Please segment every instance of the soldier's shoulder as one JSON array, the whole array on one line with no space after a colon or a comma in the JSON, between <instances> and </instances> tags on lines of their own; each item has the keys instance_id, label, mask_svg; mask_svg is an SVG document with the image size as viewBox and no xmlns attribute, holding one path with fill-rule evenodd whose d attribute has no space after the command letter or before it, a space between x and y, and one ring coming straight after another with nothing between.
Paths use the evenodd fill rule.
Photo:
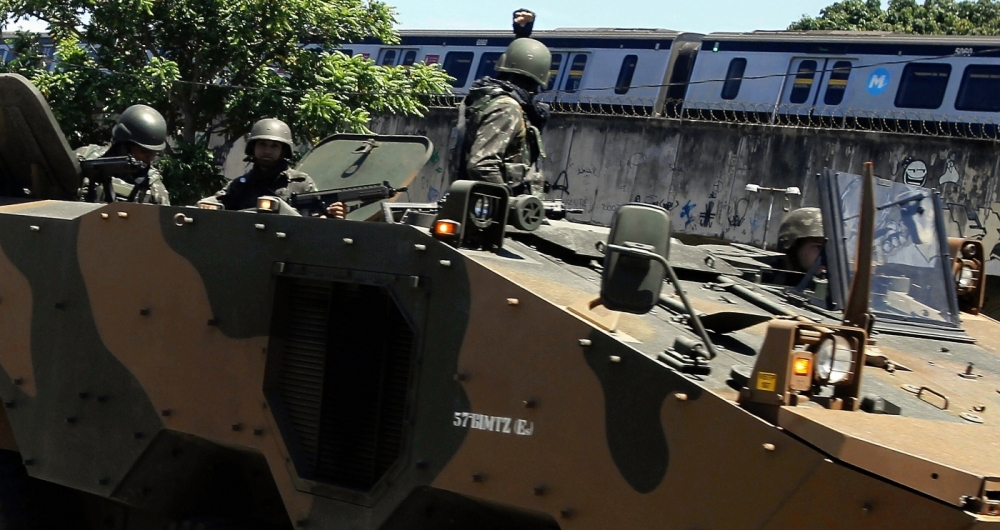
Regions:
<instances>
[{"instance_id":1,"label":"soldier's shoulder","mask_svg":"<svg viewBox=\"0 0 1000 530\"><path fill-rule=\"evenodd\" d=\"M98 158L104 155L110 147L109 145L90 144L79 148L74 151L77 157L84 160L88 160Z\"/></svg>"},{"instance_id":2,"label":"soldier's shoulder","mask_svg":"<svg viewBox=\"0 0 1000 530\"><path fill-rule=\"evenodd\" d=\"M307 173L293 169L289 169L284 172L290 182L312 182L312 179Z\"/></svg>"}]
</instances>

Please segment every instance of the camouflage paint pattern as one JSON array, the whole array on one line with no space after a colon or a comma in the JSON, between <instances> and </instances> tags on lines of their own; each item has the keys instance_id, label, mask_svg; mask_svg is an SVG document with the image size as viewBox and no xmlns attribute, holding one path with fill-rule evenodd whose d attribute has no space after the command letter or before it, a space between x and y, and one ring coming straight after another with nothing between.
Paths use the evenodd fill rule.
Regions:
<instances>
[{"instance_id":1,"label":"camouflage paint pattern","mask_svg":"<svg viewBox=\"0 0 1000 530\"><path fill-rule=\"evenodd\" d=\"M991 522L875 475L832 460L828 454L752 415L697 382L666 369L642 353L519 285L518 274L471 254L460 253L407 226L117 204L105 206L46 202L0 208L0 310L3 316L0 391L15 439L32 475L75 489L137 503L140 480L159 459L164 440L194 452L200 440L233 452L261 456L291 522L313 528L380 528L414 494L427 488L548 515L563 528L962 528ZM298 476L264 389L276 270L281 264L299 264L342 281L381 281L414 326L418 347L411 388L412 413L403 454L368 502ZM524 420L507 433L453 424L466 413Z\"/></svg>"}]
</instances>

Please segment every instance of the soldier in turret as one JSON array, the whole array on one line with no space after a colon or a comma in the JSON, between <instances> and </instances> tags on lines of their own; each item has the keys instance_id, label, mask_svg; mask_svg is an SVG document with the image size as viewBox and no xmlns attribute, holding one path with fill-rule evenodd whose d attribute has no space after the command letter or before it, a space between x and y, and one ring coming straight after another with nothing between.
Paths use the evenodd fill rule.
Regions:
<instances>
[{"instance_id":1,"label":"soldier in turret","mask_svg":"<svg viewBox=\"0 0 1000 530\"><path fill-rule=\"evenodd\" d=\"M537 172L534 178L529 178L529 170L544 154L541 132L548 118L548 109L544 104L536 103L534 97L548 82L551 65L551 54L547 47L539 41L527 37L514 39L496 64L497 78L485 77L475 81L465 101L465 130L457 170L457 178L508 184L513 194L542 194L542 178ZM519 25L515 22L515 32Z\"/></svg>"},{"instance_id":2,"label":"soldier in turret","mask_svg":"<svg viewBox=\"0 0 1000 530\"><path fill-rule=\"evenodd\" d=\"M221 203L227 210L242 210L256 207L258 197L266 195L275 196L287 201L295 194L309 193L316 191L315 183L311 177L305 173L294 169L290 165L293 146L292 134L287 124L277 119L262 119L253 125L245 149L247 160L253 163L252 168L242 176L231 181L221 190L214 195L214 199ZM343 218L345 213L344 204L335 202L327 210L327 216L335 218Z\"/></svg>"},{"instance_id":3,"label":"soldier in turret","mask_svg":"<svg viewBox=\"0 0 1000 530\"><path fill-rule=\"evenodd\" d=\"M821 208L809 207L795 210L789 213L781 223L779 230L778 250L785 253L783 269L803 273L807 272L820 256L826 243Z\"/></svg>"},{"instance_id":4,"label":"soldier in turret","mask_svg":"<svg viewBox=\"0 0 1000 530\"><path fill-rule=\"evenodd\" d=\"M127 108L120 116L112 131L112 141L108 146L90 145L77 149L76 154L83 160L90 160L100 158L129 156L142 163L145 167L130 175L123 175L119 178L126 186L121 187L128 191L117 190L116 196L106 195L102 186L85 181L81 192L84 200L95 202L111 199L134 202L170 205L169 193L163 183L162 175L152 164L156 158L166 148L167 128L166 121L160 113L149 106L138 104Z\"/></svg>"}]
</instances>

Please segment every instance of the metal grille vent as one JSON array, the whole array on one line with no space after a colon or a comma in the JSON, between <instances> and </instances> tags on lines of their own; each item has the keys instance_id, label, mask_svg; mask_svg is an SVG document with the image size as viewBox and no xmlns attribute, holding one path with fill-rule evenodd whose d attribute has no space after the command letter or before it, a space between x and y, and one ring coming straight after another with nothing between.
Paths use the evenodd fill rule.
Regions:
<instances>
[{"instance_id":1,"label":"metal grille vent","mask_svg":"<svg viewBox=\"0 0 1000 530\"><path fill-rule=\"evenodd\" d=\"M275 329L280 359L277 388L290 428L294 433L288 443L294 450L298 472L303 477L357 490L370 491L401 454L414 336L406 320L387 291L380 287L296 278L283 278L278 290Z\"/></svg>"}]
</instances>

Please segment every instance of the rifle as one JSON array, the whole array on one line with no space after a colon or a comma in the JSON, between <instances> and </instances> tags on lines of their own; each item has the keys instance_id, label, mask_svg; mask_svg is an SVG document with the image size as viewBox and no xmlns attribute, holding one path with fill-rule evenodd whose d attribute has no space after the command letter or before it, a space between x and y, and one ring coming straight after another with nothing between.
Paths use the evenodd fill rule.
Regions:
<instances>
[{"instance_id":1,"label":"rifle","mask_svg":"<svg viewBox=\"0 0 1000 530\"><path fill-rule=\"evenodd\" d=\"M328 206L338 202L345 203L356 202L360 203L346 210L349 212L381 200L394 197L398 193L407 191L406 187L397 189L392 188L386 180L381 184L374 184L333 189L292 195L289 201L291 206L306 215L320 215L325 214Z\"/></svg>"},{"instance_id":2,"label":"rifle","mask_svg":"<svg viewBox=\"0 0 1000 530\"><path fill-rule=\"evenodd\" d=\"M119 157L107 157L80 161L81 170L81 176L87 180L88 186L85 201L90 202L96 202L96 185L102 185L105 202L115 202L115 194L112 177L132 175L147 168L145 164L128 155Z\"/></svg>"}]
</instances>

